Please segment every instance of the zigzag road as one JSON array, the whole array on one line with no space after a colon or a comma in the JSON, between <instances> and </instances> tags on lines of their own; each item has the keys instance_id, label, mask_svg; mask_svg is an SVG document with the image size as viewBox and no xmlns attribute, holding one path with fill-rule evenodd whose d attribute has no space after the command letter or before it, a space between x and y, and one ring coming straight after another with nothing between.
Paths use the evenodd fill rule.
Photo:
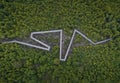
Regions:
<instances>
[{"instance_id":1,"label":"zigzag road","mask_svg":"<svg viewBox=\"0 0 120 83\"><path fill-rule=\"evenodd\" d=\"M95 45L107 42L108 41L112 40L112 38L107 39L102 41L96 42L97 43L94 42L86 36L79 31L75 29L73 33L69 44L66 52L64 58L62 58L62 54L63 50L62 47L63 49L63 30L55 30L47 31L33 32L31 33L30 38L40 44L44 46L45 47L35 45L28 43L23 42L16 40L4 42L5 43L16 43L28 46L40 49L48 51L50 51L50 46L35 38L34 35L40 34L51 33L60 33L60 52L59 53L60 57L59 57L61 61L66 61L67 58L71 47L74 39L75 35L78 34L80 35L88 41L93 45Z\"/></svg>"}]
</instances>

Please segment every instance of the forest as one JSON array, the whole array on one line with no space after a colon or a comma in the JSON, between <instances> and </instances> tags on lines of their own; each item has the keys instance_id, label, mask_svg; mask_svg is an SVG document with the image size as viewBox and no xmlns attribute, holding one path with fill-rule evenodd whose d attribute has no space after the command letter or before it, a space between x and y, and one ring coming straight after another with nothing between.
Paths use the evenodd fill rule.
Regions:
<instances>
[{"instance_id":1,"label":"forest","mask_svg":"<svg viewBox=\"0 0 120 83\"><path fill-rule=\"evenodd\" d=\"M0 83L120 83L120 0L0 0ZM63 43L64 45L63 50L66 52L70 39L72 33L75 28L80 31L95 42L110 38L112 38L112 40L103 44L95 45L90 45L90 43L77 34L73 43L72 48L66 61L64 62L59 60L59 34L48 34L36 35L35 38L42 40L52 46L50 52L22 45L15 43L3 43L6 41L10 41L15 39L26 42L30 42L36 44L35 42L29 39L30 33L33 32L42 31L56 30L61 29L64 31L64 39ZM65 54L63 51L63 55Z\"/></svg>"}]
</instances>

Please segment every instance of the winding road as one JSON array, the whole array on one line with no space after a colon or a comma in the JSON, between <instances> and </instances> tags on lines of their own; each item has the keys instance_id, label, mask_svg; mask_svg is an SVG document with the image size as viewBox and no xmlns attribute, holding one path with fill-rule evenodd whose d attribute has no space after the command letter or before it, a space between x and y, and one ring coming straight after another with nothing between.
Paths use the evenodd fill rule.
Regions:
<instances>
[{"instance_id":1,"label":"winding road","mask_svg":"<svg viewBox=\"0 0 120 83\"><path fill-rule=\"evenodd\" d=\"M61 30L55 30L47 31L33 32L31 33L30 38L40 44L44 46L45 47L35 45L28 43L23 42L16 40L8 41L3 43L16 43L28 46L33 47L38 49L47 50L45 51L50 51L50 46L45 43L44 43L41 41L35 38L34 35L40 34L51 33L60 33L60 47L59 56L60 54L59 59L62 61L66 61L67 58L69 54L70 49L72 45L75 35L78 34L80 35L88 41L93 45L101 44L106 42L112 40L112 38L107 39L94 43L96 42L94 42L82 33L79 31L75 29L73 32L72 36L70 41L66 52L64 58L62 58L62 54L63 50L62 47L63 49L63 30L59 29Z\"/></svg>"}]
</instances>

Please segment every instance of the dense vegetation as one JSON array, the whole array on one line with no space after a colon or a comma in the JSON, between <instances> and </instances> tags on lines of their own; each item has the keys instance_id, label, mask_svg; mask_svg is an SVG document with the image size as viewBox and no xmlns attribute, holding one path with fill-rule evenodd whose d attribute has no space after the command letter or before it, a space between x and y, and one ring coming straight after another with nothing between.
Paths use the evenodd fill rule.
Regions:
<instances>
[{"instance_id":1,"label":"dense vegetation","mask_svg":"<svg viewBox=\"0 0 120 83\"><path fill-rule=\"evenodd\" d=\"M104 44L93 46L85 46L75 47L73 44L73 49L68 58L66 62L61 62L59 59L59 47L54 45L50 53L49 52L20 45L16 44L0 44L0 83L120 83L120 37L116 37L115 39L111 41ZM71 36L73 29L77 29L81 31L94 41L102 40L108 38L112 38L120 34L120 0L0 0L0 42L3 42L5 40L20 39L24 39L28 38L30 33L33 31L39 31L57 29L62 29L65 31L65 35ZM82 37L78 37L74 43L79 43ZM53 39L52 42L56 42Z\"/></svg>"}]
</instances>

